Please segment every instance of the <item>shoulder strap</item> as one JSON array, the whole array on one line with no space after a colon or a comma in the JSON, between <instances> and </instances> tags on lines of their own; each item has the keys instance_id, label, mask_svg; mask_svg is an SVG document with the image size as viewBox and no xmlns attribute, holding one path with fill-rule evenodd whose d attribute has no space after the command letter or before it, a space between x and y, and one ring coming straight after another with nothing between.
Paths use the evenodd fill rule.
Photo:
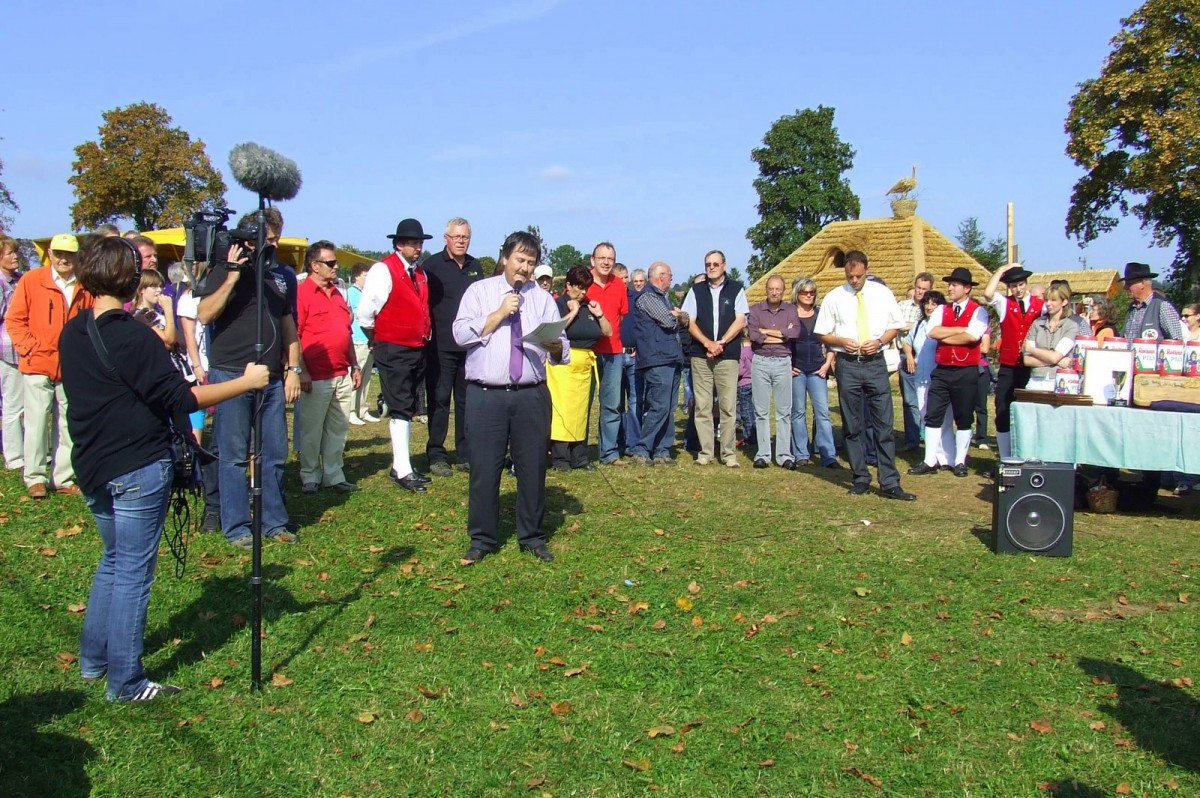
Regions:
<instances>
[{"instance_id":1,"label":"shoulder strap","mask_svg":"<svg viewBox=\"0 0 1200 798\"><path fill-rule=\"evenodd\" d=\"M132 390L132 387L115 368L112 363L105 345L99 332L95 319L95 310L90 308L87 312L87 319L88 337L92 344L97 356L103 367L110 375L115 376L123 383Z\"/></svg>"}]
</instances>

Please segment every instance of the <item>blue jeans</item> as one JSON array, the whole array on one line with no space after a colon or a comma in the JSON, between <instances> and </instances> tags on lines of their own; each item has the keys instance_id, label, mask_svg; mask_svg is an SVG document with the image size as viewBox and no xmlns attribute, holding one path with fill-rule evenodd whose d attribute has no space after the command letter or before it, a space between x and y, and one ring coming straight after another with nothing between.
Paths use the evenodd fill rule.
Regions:
<instances>
[{"instance_id":1,"label":"blue jeans","mask_svg":"<svg viewBox=\"0 0 1200 798\"><path fill-rule=\"evenodd\" d=\"M173 472L172 460L167 457L117 477L95 491L86 494L86 502L95 519L102 544L101 558L93 579L82 631L80 661L81 674L88 679L107 675L107 699L116 701L129 699L142 689L147 681L142 663L143 641L150 591L153 581L159 541L167 511Z\"/></svg>"},{"instance_id":2,"label":"blue jeans","mask_svg":"<svg viewBox=\"0 0 1200 798\"><path fill-rule=\"evenodd\" d=\"M792 395L793 399L791 416L793 453L798 461L811 459L806 408L806 399L812 403L815 426L814 447L819 455L820 465L826 466L836 461L834 438L829 411L828 394L828 380L817 375L802 373L792 378Z\"/></svg>"},{"instance_id":3,"label":"blue jeans","mask_svg":"<svg viewBox=\"0 0 1200 798\"><path fill-rule=\"evenodd\" d=\"M910 449L919 448L923 424L923 419L919 412L917 396L917 377L915 373L909 374L903 367L904 359L902 356L902 364L899 370L899 386L902 399L903 419L903 445Z\"/></svg>"},{"instance_id":4,"label":"blue jeans","mask_svg":"<svg viewBox=\"0 0 1200 798\"><path fill-rule=\"evenodd\" d=\"M256 392L248 392L216 405L215 429L221 459L218 465L222 530L228 540L233 541L251 534L250 500L246 466L249 456ZM286 459L288 443L282 380L272 379L261 393L262 455L262 530L265 537L285 528L289 521L283 495L284 464ZM219 383L235 379L242 374L213 368L209 372L210 383Z\"/></svg>"},{"instance_id":5,"label":"blue jeans","mask_svg":"<svg viewBox=\"0 0 1200 798\"><path fill-rule=\"evenodd\" d=\"M641 436L641 413L640 398L642 390L641 385L641 374L637 369L637 355L625 355L622 380L622 394L624 398L624 411L621 415L620 449L626 454L638 446Z\"/></svg>"},{"instance_id":6,"label":"blue jeans","mask_svg":"<svg viewBox=\"0 0 1200 798\"><path fill-rule=\"evenodd\" d=\"M597 365L600 373L599 396L599 419L598 442L599 459L601 463L610 463L619 458L618 439L621 419L620 408L621 387L625 357L623 353L612 354L596 353Z\"/></svg>"},{"instance_id":7,"label":"blue jeans","mask_svg":"<svg viewBox=\"0 0 1200 798\"><path fill-rule=\"evenodd\" d=\"M675 365L662 365L639 370L639 378L643 386L645 412L642 425L642 437L630 453L634 455L655 458L670 457L675 441L675 398L679 393L680 369Z\"/></svg>"},{"instance_id":8,"label":"blue jeans","mask_svg":"<svg viewBox=\"0 0 1200 798\"><path fill-rule=\"evenodd\" d=\"M743 445L757 450L757 436L752 389L751 385L737 387L737 417L742 426L743 436Z\"/></svg>"}]
</instances>

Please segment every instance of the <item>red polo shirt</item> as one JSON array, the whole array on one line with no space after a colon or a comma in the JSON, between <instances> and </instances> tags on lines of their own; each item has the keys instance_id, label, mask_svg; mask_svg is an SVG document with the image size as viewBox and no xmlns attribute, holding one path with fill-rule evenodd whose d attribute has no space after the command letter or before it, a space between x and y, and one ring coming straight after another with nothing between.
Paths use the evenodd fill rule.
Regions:
<instances>
[{"instance_id":1,"label":"red polo shirt","mask_svg":"<svg viewBox=\"0 0 1200 798\"><path fill-rule=\"evenodd\" d=\"M593 282L586 294L586 300L596 300L600 305L604 315L613 328L612 336L601 336L593 347L594 352L604 354L618 354L623 352L623 346L620 336L620 321L629 312L627 288L625 282L614 274L610 274L607 283L602 286L597 282Z\"/></svg>"},{"instance_id":2,"label":"red polo shirt","mask_svg":"<svg viewBox=\"0 0 1200 798\"><path fill-rule=\"evenodd\" d=\"M299 283L297 291L297 329L306 368L312 380L327 380L347 374L352 364L351 323L352 315L344 296L335 284L330 286L328 293L317 285L312 276Z\"/></svg>"}]
</instances>

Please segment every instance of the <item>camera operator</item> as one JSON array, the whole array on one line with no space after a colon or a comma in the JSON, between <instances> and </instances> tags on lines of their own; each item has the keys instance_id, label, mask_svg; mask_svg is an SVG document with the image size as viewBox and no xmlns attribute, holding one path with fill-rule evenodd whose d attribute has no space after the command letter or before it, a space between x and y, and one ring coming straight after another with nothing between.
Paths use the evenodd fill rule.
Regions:
<instances>
[{"instance_id":1,"label":"camera operator","mask_svg":"<svg viewBox=\"0 0 1200 798\"><path fill-rule=\"evenodd\" d=\"M249 458L254 414L259 412L262 426L262 529L266 537L289 544L299 540L290 527L282 489L288 441L284 402L294 402L311 384L305 372L295 322L296 290L274 263L263 263L263 322L261 330L256 329L255 243L252 226L257 224L257 214L248 214L239 224L225 260L215 260L221 253L216 253L206 280L194 291L200 298L198 320L209 325L209 383L214 384L236 379L245 363L256 359L255 346L259 339L265 344L261 362L268 367L272 379L262 393L262 405L256 409L252 393L218 405L214 422L221 459L218 468L221 502L221 528L228 541L244 550L252 547L250 508L246 467ZM265 211L267 256L279 242L283 227L282 215L274 207Z\"/></svg>"}]
</instances>

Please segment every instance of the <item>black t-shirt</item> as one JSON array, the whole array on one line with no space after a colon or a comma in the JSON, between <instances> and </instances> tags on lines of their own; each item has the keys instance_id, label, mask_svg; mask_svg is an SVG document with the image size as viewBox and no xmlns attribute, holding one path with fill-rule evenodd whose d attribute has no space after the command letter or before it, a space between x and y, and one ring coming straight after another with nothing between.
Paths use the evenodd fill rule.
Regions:
<instances>
[{"instance_id":1,"label":"black t-shirt","mask_svg":"<svg viewBox=\"0 0 1200 798\"><path fill-rule=\"evenodd\" d=\"M570 345L575 348L586 349L591 349L602 335L598 319L587 307L586 298L582 301L580 309L565 331ZM569 297L565 294L555 300L562 316L566 317L570 311L568 305Z\"/></svg>"},{"instance_id":2,"label":"black t-shirt","mask_svg":"<svg viewBox=\"0 0 1200 798\"><path fill-rule=\"evenodd\" d=\"M102 364L88 334L89 309L66 323L59 342L63 387L67 397L67 424L74 443L72 461L78 483L89 494L113 479L147 465L169 454L171 416L179 412L190 413L198 408L190 386L175 367L160 338L152 330L123 311L110 311L98 317L96 324L112 366L118 371L114 376Z\"/></svg>"},{"instance_id":3,"label":"black t-shirt","mask_svg":"<svg viewBox=\"0 0 1200 798\"><path fill-rule=\"evenodd\" d=\"M257 337L255 328L256 308L255 274L253 268L244 270L237 282L222 313L209 325L209 367L239 374L243 373L247 363L256 362L255 348ZM295 290L282 275L273 270L264 272L264 305L262 337L265 348L262 363L267 366L273 379L281 379L283 350L281 320L286 315L291 315L296 302ZM213 265L202 285L195 291L198 298L213 294L224 284L229 268L227 264L218 262Z\"/></svg>"},{"instance_id":4,"label":"black t-shirt","mask_svg":"<svg viewBox=\"0 0 1200 798\"><path fill-rule=\"evenodd\" d=\"M479 261L469 254L465 255L462 268L443 250L433 254L420 264L428 278L429 300L433 330L432 343L440 351L464 351L454 340L452 326L464 293L470 285L484 276Z\"/></svg>"}]
</instances>

